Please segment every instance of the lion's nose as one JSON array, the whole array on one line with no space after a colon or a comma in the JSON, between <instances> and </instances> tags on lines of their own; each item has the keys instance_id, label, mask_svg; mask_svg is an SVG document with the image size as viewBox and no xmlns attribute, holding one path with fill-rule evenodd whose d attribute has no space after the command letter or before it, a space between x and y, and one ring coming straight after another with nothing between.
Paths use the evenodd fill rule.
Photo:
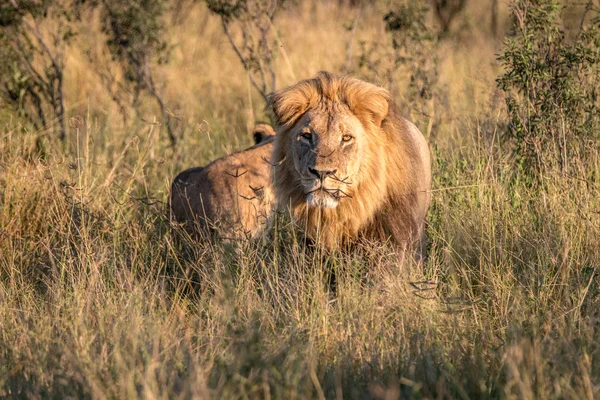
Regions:
<instances>
[{"instance_id":1,"label":"lion's nose","mask_svg":"<svg viewBox=\"0 0 600 400\"><path fill-rule=\"evenodd\" d=\"M314 175L318 178L322 180L329 176L334 175L337 171L337 169L329 170L317 170L312 168L308 168L309 172Z\"/></svg>"}]
</instances>

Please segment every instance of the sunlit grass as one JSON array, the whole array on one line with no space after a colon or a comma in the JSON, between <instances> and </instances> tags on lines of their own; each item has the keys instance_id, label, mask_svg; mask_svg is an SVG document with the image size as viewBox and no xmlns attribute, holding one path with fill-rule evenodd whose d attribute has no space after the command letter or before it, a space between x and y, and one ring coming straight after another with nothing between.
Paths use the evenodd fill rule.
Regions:
<instances>
[{"instance_id":1,"label":"sunlit grass","mask_svg":"<svg viewBox=\"0 0 600 400\"><path fill-rule=\"evenodd\" d=\"M406 398L595 398L600 396L600 187L596 184L549 171L545 190L531 188L498 141L506 120L493 82L498 69L493 56L497 44L489 38L472 46L457 39L442 50L440 81L449 101L440 102L439 120L431 134L434 182L428 223L429 251L425 265L401 270L384 246L365 247L348 254L327 255L308 250L282 214L267 239L233 245L193 240L169 221L166 203L170 181L177 172L251 144L249 116L265 119L260 98L254 94L249 103L247 78L220 34L218 20L204 18L205 9L195 5L182 26L172 28L177 43L173 62L162 67L166 97L181 120L183 135L178 147L172 149L149 108L144 120L123 128L120 118L91 75L81 78L89 65L75 50L71 54L72 80L68 81L73 118L66 147L49 136L43 138L44 152L36 150L37 132L31 132L12 113L2 113L0 140L0 397L189 398ZM344 63L346 32L339 24L356 17L356 11L331 5L332 15L304 9L280 17L281 36L298 80L322 69L339 70ZM360 38L380 34L377 14L364 12ZM281 66L282 82L294 83L286 66ZM588 163L600 177L600 160ZM474 6L470 19L485 12ZM337 278L332 291L331 273Z\"/></svg>"}]
</instances>

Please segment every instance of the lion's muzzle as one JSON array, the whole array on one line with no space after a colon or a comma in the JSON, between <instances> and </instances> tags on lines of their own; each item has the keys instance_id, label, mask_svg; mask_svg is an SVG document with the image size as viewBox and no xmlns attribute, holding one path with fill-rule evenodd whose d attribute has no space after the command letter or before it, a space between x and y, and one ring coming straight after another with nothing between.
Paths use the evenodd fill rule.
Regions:
<instances>
[{"instance_id":1,"label":"lion's muzzle","mask_svg":"<svg viewBox=\"0 0 600 400\"><path fill-rule=\"evenodd\" d=\"M329 176L323 171L317 171L319 175L311 170L311 175L320 177L317 179L305 179L303 183L306 195L306 200L309 206L315 208L333 208L337 207L340 199L344 197L344 193L340 187L338 181L334 178L335 170L326 171L329 175Z\"/></svg>"},{"instance_id":2,"label":"lion's muzzle","mask_svg":"<svg viewBox=\"0 0 600 400\"><path fill-rule=\"evenodd\" d=\"M306 198L309 207L316 208L333 208L337 207L339 203L339 199L337 198L327 189L320 188L308 194Z\"/></svg>"}]
</instances>

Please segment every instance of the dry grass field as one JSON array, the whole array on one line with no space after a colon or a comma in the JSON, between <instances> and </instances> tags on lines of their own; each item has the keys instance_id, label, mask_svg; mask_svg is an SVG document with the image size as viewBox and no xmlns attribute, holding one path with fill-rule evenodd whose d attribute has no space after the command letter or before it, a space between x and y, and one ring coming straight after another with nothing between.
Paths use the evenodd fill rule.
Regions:
<instances>
[{"instance_id":1,"label":"dry grass field","mask_svg":"<svg viewBox=\"0 0 600 400\"><path fill-rule=\"evenodd\" d=\"M600 158L573 162L573 170L586 164L583 175L546 170L543 189L520 180L515 161L500 139L509 122L502 92L496 87L503 41L489 32L489 2L472 1L436 50L439 66L438 94L431 115L413 113L409 116L427 136L432 151L434 181L428 223L428 258L424 264L400 272L385 246L364 248L348 254L327 254L307 251L285 214L279 217L267 239L233 245L192 239L168 220L167 203L170 182L178 172L252 144L251 127L270 118L229 43L218 20L202 2L184 1L184 16L166 15L166 30L171 48L169 62L156 66L155 76L177 127L178 144L170 146L154 102L145 98L140 117L125 125L95 70L111 58L103 48L97 20L92 17L66 50L65 89L69 132L63 144L50 131L36 131L6 105L0 107L0 398L283 398L429 398L600 399ZM361 41L388 42L382 18L386 6L355 8L331 0L294 3L274 20L281 48L275 66L280 88L322 71L362 73L355 67ZM500 31L509 31L509 8L500 2ZM402 88L408 78L398 71L396 100L403 105ZM335 294L327 283L332 272L337 277Z\"/></svg>"}]
</instances>

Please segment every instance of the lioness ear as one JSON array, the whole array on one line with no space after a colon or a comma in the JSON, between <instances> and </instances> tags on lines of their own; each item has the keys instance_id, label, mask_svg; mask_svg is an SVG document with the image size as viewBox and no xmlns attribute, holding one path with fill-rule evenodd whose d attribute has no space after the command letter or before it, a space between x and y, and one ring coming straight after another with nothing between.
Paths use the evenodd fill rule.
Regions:
<instances>
[{"instance_id":1,"label":"lioness ear","mask_svg":"<svg viewBox=\"0 0 600 400\"><path fill-rule=\"evenodd\" d=\"M260 124L256 125L253 132L253 136L255 144L255 145L263 142L275 136L275 133L273 129L270 125L264 124Z\"/></svg>"},{"instance_id":2,"label":"lioness ear","mask_svg":"<svg viewBox=\"0 0 600 400\"><path fill-rule=\"evenodd\" d=\"M254 131L253 134L254 141L255 145L260 143L263 141L264 135L263 137L263 132L258 131Z\"/></svg>"},{"instance_id":3,"label":"lioness ear","mask_svg":"<svg viewBox=\"0 0 600 400\"><path fill-rule=\"evenodd\" d=\"M268 105L273 111L278 126L290 126L301 116L307 111L315 94L313 89L303 81L298 84L272 93L267 98Z\"/></svg>"}]
</instances>

